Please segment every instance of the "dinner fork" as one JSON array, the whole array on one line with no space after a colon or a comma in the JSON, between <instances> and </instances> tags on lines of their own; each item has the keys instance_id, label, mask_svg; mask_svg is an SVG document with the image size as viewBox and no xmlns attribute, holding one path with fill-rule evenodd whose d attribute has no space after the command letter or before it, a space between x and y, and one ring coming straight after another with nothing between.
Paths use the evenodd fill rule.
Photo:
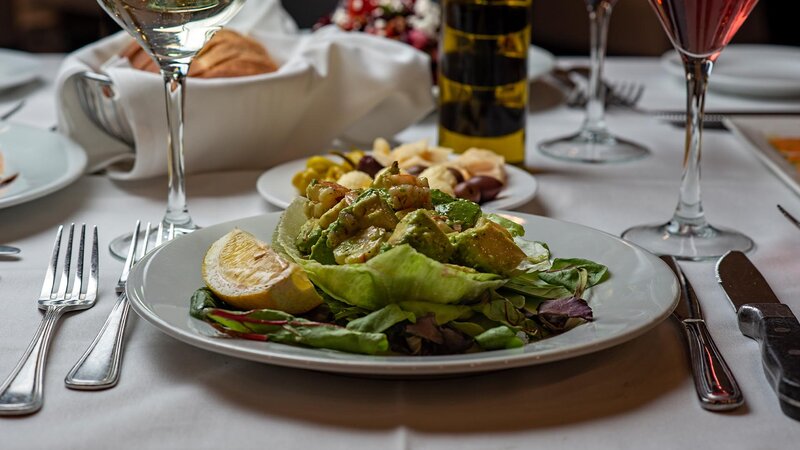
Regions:
<instances>
[{"instance_id":1,"label":"dinner fork","mask_svg":"<svg viewBox=\"0 0 800 450\"><path fill-rule=\"evenodd\" d=\"M98 334L82 356L65 378L65 383L68 388L80 390L99 390L114 387L119 380L120 366L125 329L130 307L125 291L128 276L131 269L148 251L150 239L151 225L148 221L144 233L142 252L137 253L141 224L137 220L123 270L115 289L118 296L115 305ZM174 225L170 226L165 240L163 225L159 223L154 248L159 247L162 243L173 239L175 235Z\"/></svg>"},{"instance_id":2,"label":"dinner fork","mask_svg":"<svg viewBox=\"0 0 800 450\"><path fill-rule=\"evenodd\" d=\"M53 331L57 322L64 312L90 308L96 302L98 287L98 237L97 226L93 227L93 237L91 246L90 269L85 289L83 289L86 224L82 225L78 249L77 266L72 282L72 290L68 292L72 255L74 224L69 227L69 234L64 251L65 255L60 280L56 285L56 275L64 225L59 227L37 306L46 312L34 337L23 357L0 389L0 415L15 415L28 414L38 411L43 403L43 395L42 382L45 362Z\"/></svg>"},{"instance_id":3,"label":"dinner fork","mask_svg":"<svg viewBox=\"0 0 800 450\"><path fill-rule=\"evenodd\" d=\"M619 82L606 86L605 96L607 105L618 106L628 108L635 108L644 93L644 85L636 82ZM567 95L566 102L567 106L572 107L584 107L588 100L588 96L585 85L581 84L576 84Z\"/></svg>"}]
</instances>

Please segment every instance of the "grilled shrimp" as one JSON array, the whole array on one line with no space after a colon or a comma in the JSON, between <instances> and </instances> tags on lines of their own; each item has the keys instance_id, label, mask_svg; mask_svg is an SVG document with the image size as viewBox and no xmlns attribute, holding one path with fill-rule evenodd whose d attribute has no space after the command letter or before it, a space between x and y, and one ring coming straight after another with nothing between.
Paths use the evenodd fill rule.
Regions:
<instances>
[{"instance_id":1,"label":"grilled shrimp","mask_svg":"<svg viewBox=\"0 0 800 450\"><path fill-rule=\"evenodd\" d=\"M343 199L350 190L345 187L333 182L323 181L315 181L310 184L306 190L306 196L310 201L306 208L306 215L311 218L319 218Z\"/></svg>"}]
</instances>

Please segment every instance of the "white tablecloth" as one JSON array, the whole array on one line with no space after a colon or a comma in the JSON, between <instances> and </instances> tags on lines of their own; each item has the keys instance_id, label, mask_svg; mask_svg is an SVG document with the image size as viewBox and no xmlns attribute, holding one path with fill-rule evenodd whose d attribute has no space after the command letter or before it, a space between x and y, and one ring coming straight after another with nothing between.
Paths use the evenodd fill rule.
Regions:
<instances>
[{"instance_id":1,"label":"white tablecloth","mask_svg":"<svg viewBox=\"0 0 800 450\"><path fill-rule=\"evenodd\" d=\"M101 296L95 308L66 316L56 331L44 378L45 402L41 411L28 417L0 417L0 448L191 448L468 449L587 448L614 449L689 448L767 449L795 448L800 438L800 424L784 416L762 370L757 344L740 334L731 308L713 276L713 263L682 263L701 300L711 332L745 392L746 406L730 414L703 411L697 402L679 329L669 320L639 338L608 350L556 363L473 376L432 380L398 381L357 378L275 367L213 354L176 341L134 316L129 326L120 383L116 388L95 393L66 390L62 379L96 333L114 303L113 287L122 265L105 250L111 238L129 230L136 219L159 221L165 205L166 181L118 182L93 174L46 198L0 211L0 242L23 248L19 259L0 259L0 378L13 370L42 316L34 304L57 224L75 222L99 225L101 240ZM684 132L640 114L613 110L608 117L612 129L653 149L652 157L625 164L601 166L560 163L535 152L535 142L575 130L583 114L557 106L530 114L527 162L540 182L537 197L520 211L581 223L615 234L634 224L667 220L676 202ZM703 183L705 206L711 223L733 226L756 239L757 249L751 254L779 297L800 315L800 232L778 214L776 203L800 213L800 200L785 187L729 132L707 132L705 140ZM273 210L255 191L257 171L197 175L187 180L189 207L197 223L206 225ZM682 104L683 89L662 76L656 59L610 59L608 76L649 82L651 93ZM28 104L11 121L47 128L55 123L52 85L44 82L22 92L0 93L0 108L25 94ZM401 140L435 136L435 117L398 135ZM552 91L538 83L532 94L535 109L551 103ZM52 76L61 56L42 56ZM660 89L672 84L671 93Z\"/></svg>"}]
</instances>

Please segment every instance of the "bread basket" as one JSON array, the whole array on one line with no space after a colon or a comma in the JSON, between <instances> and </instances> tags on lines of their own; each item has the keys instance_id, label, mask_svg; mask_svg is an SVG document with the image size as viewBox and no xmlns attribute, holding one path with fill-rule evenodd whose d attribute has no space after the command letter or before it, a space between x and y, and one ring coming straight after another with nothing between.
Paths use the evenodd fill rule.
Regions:
<instances>
[{"instance_id":1,"label":"bread basket","mask_svg":"<svg viewBox=\"0 0 800 450\"><path fill-rule=\"evenodd\" d=\"M123 110L116 101L115 89L112 80L105 75L87 71L79 75L76 85L80 104L86 115L101 129L111 136L131 146L134 145L133 132Z\"/></svg>"}]
</instances>

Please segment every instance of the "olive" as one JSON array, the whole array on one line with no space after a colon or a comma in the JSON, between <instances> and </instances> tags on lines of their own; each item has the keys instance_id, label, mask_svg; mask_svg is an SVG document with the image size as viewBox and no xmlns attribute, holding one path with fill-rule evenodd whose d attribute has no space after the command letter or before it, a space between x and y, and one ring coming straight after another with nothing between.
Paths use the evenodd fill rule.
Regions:
<instances>
[{"instance_id":1,"label":"olive","mask_svg":"<svg viewBox=\"0 0 800 450\"><path fill-rule=\"evenodd\" d=\"M477 188L481 193L480 197L482 202L486 202L495 199L503 187L503 183L494 177L486 176L475 176L465 182Z\"/></svg>"},{"instance_id":2,"label":"olive","mask_svg":"<svg viewBox=\"0 0 800 450\"><path fill-rule=\"evenodd\" d=\"M418 164L405 169L405 171L412 175L417 176L419 176L427 167L423 165L419 164Z\"/></svg>"},{"instance_id":3,"label":"olive","mask_svg":"<svg viewBox=\"0 0 800 450\"><path fill-rule=\"evenodd\" d=\"M477 203L481 202L481 193L480 188L474 185L467 182L461 182L455 186L454 191L457 197Z\"/></svg>"},{"instance_id":4,"label":"olive","mask_svg":"<svg viewBox=\"0 0 800 450\"><path fill-rule=\"evenodd\" d=\"M356 169L369 175L374 178L375 176L383 167L376 159L369 155L364 155L359 161Z\"/></svg>"},{"instance_id":5,"label":"olive","mask_svg":"<svg viewBox=\"0 0 800 450\"><path fill-rule=\"evenodd\" d=\"M460 183L464 181L464 177L462 173L457 169L452 167L447 167L448 171L455 177L456 181L456 183Z\"/></svg>"}]
</instances>

